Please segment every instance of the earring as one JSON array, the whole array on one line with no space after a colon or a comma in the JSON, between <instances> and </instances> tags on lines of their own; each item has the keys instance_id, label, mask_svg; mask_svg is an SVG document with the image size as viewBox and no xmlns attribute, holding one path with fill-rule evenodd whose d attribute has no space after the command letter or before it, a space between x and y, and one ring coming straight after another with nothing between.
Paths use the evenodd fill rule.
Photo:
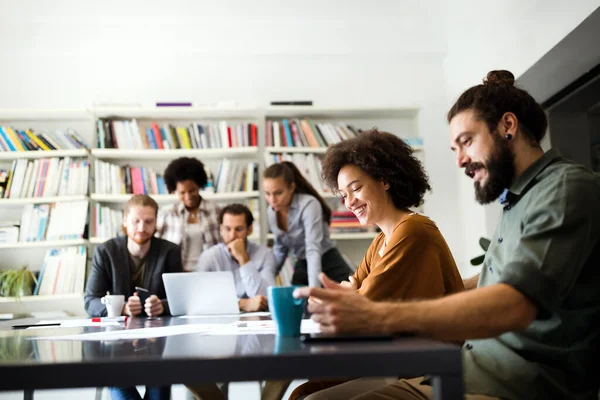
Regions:
<instances>
[{"instance_id":1,"label":"earring","mask_svg":"<svg viewBox=\"0 0 600 400\"><path fill-rule=\"evenodd\" d=\"M510 141L512 139L512 135L510 134L506 134L505 137L506 140Z\"/></svg>"}]
</instances>

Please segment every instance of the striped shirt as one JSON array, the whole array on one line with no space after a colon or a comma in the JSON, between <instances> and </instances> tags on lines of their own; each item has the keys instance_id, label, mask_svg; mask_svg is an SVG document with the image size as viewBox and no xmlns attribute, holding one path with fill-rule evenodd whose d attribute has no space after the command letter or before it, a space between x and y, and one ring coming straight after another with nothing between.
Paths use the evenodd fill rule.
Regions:
<instances>
[{"instance_id":1,"label":"striped shirt","mask_svg":"<svg viewBox=\"0 0 600 400\"><path fill-rule=\"evenodd\" d=\"M202 198L199 209L197 226L201 229L189 229L187 223L190 214L182 202L167 206L160 209L158 214L157 229L155 236L180 245L182 253L182 258L184 270L189 271L194 270L197 259L201 252L220 242L221 240L218 221L218 215L220 210L217 204Z\"/></svg>"}]
</instances>

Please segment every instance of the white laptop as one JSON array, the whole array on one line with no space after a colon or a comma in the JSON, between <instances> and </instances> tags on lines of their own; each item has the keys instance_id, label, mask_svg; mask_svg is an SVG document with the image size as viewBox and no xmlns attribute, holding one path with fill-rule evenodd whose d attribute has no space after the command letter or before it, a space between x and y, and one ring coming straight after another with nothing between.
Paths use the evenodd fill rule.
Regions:
<instances>
[{"instance_id":1,"label":"white laptop","mask_svg":"<svg viewBox=\"0 0 600 400\"><path fill-rule=\"evenodd\" d=\"M239 314L238 300L232 271L220 271L218 272L202 272L168 273L162 275L170 311L172 316L183 315Z\"/></svg>"}]
</instances>

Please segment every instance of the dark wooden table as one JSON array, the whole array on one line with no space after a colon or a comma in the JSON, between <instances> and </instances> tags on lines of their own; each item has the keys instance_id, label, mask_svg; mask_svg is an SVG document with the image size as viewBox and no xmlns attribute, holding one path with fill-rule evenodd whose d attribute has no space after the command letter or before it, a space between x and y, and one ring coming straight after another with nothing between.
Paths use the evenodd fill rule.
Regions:
<instances>
[{"instance_id":1,"label":"dark wooden table","mask_svg":"<svg viewBox=\"0 0 600 400\"><path fill-rule=\"evenodd\" d=\"M305 378L330 378L433 375L435 399L463 399L462 361L460 347L427 339L406 337L387 341L357 341L305 344L298 338L280 338L271 334L255 334L212 336L194 333L148 339L105 341L55 340L35 340L35 337L111 330L186 324L213 323L225 323L259 317L240 317L188 319L165 317L155 320L133 319L117 327L56 328L12 330L10 325L35 322L31 319L5 322L0 323L0 391L23 390L28 398L35 389L116 386L190 384L207 382L275 380Z\"/></svg>"}]
</instances>

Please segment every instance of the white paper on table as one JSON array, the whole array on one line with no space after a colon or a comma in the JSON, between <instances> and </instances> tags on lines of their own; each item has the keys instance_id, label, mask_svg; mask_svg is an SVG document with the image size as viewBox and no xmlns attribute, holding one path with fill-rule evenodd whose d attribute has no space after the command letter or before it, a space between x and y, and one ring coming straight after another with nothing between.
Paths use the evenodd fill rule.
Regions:
<instances>
[{"instance_id":1,"label":"white paper on table","mask_svg":"<svg viewBox=\"0 0 600 400\"><path fill-rule=\"evenodd\" d=\"M95 327L118 326L121 324L116 321L92 322L92 319L68 319L66 320L43 320L38 322L31 327L38 329L41 328L74 327L86 327L91 326ZM35 325L40 325L42 324L61 324L56 326L36 327Z\"/></svg>"},{"instance_id":2,"label":"white paper on table","mask_svg":"<svg viewBox=\"0 0 600 400\"><path fill-rule=\"evenodd\" d=\"M31 340L82 340L99 341L122 340L129 340L160 337L194 333L206 335L235 335L258 334L275 334L276 332L274 321L270 320L264 321L237 321L227 324L190 324L148 328L132 329L87 333L58 336L32 337ZM301 321L301 333L307 334L320 332L320 325L309 319Z\"/></svg>"},{"instance_id":3,"label":"white paper on table","mask_svg":"<svg viewBox=\"0 0 600 400\"><path fill-rule=\"evenodd\" d=\"M133 329L122 329L118 330L67 335L57 336L33 337L29 339L36 340L87 340L98 341L121 340L129 340L160 337L192 333L204 333L208 331L224 327L227 324L188 324L186 325L179 325L160 327Z\"/></svg>"},{"instance_id":4,"label":"white paper on table","mask_svg":"<svg viewBox=\"0 0 600 400\"><path fill-rule=\"evenodd\" d=\"M209 332L206 332L206 335L235 335L258 334L276 334L276 329L275 322L272 320L266 320L262 321L236 321L229 324L226 328L213 330ZM301 321L301 328L300 330L302 334L308 334L321 332L319 324L309 319L305 319Z\"/></svg>"},{"instance_id":5,"label":"white paper on table","mask_svg":"<svg viewBox=\"0 0 600 400\"><path fill-rule=\"evenodd\" d=\"M260 312L251 312L245 313L229 314L207 315L184 315L176 318L187 319L205 318L226 317L254 317L269 316L272 314L267 311L262 311Z\"/></svg>"}]
</instances>

